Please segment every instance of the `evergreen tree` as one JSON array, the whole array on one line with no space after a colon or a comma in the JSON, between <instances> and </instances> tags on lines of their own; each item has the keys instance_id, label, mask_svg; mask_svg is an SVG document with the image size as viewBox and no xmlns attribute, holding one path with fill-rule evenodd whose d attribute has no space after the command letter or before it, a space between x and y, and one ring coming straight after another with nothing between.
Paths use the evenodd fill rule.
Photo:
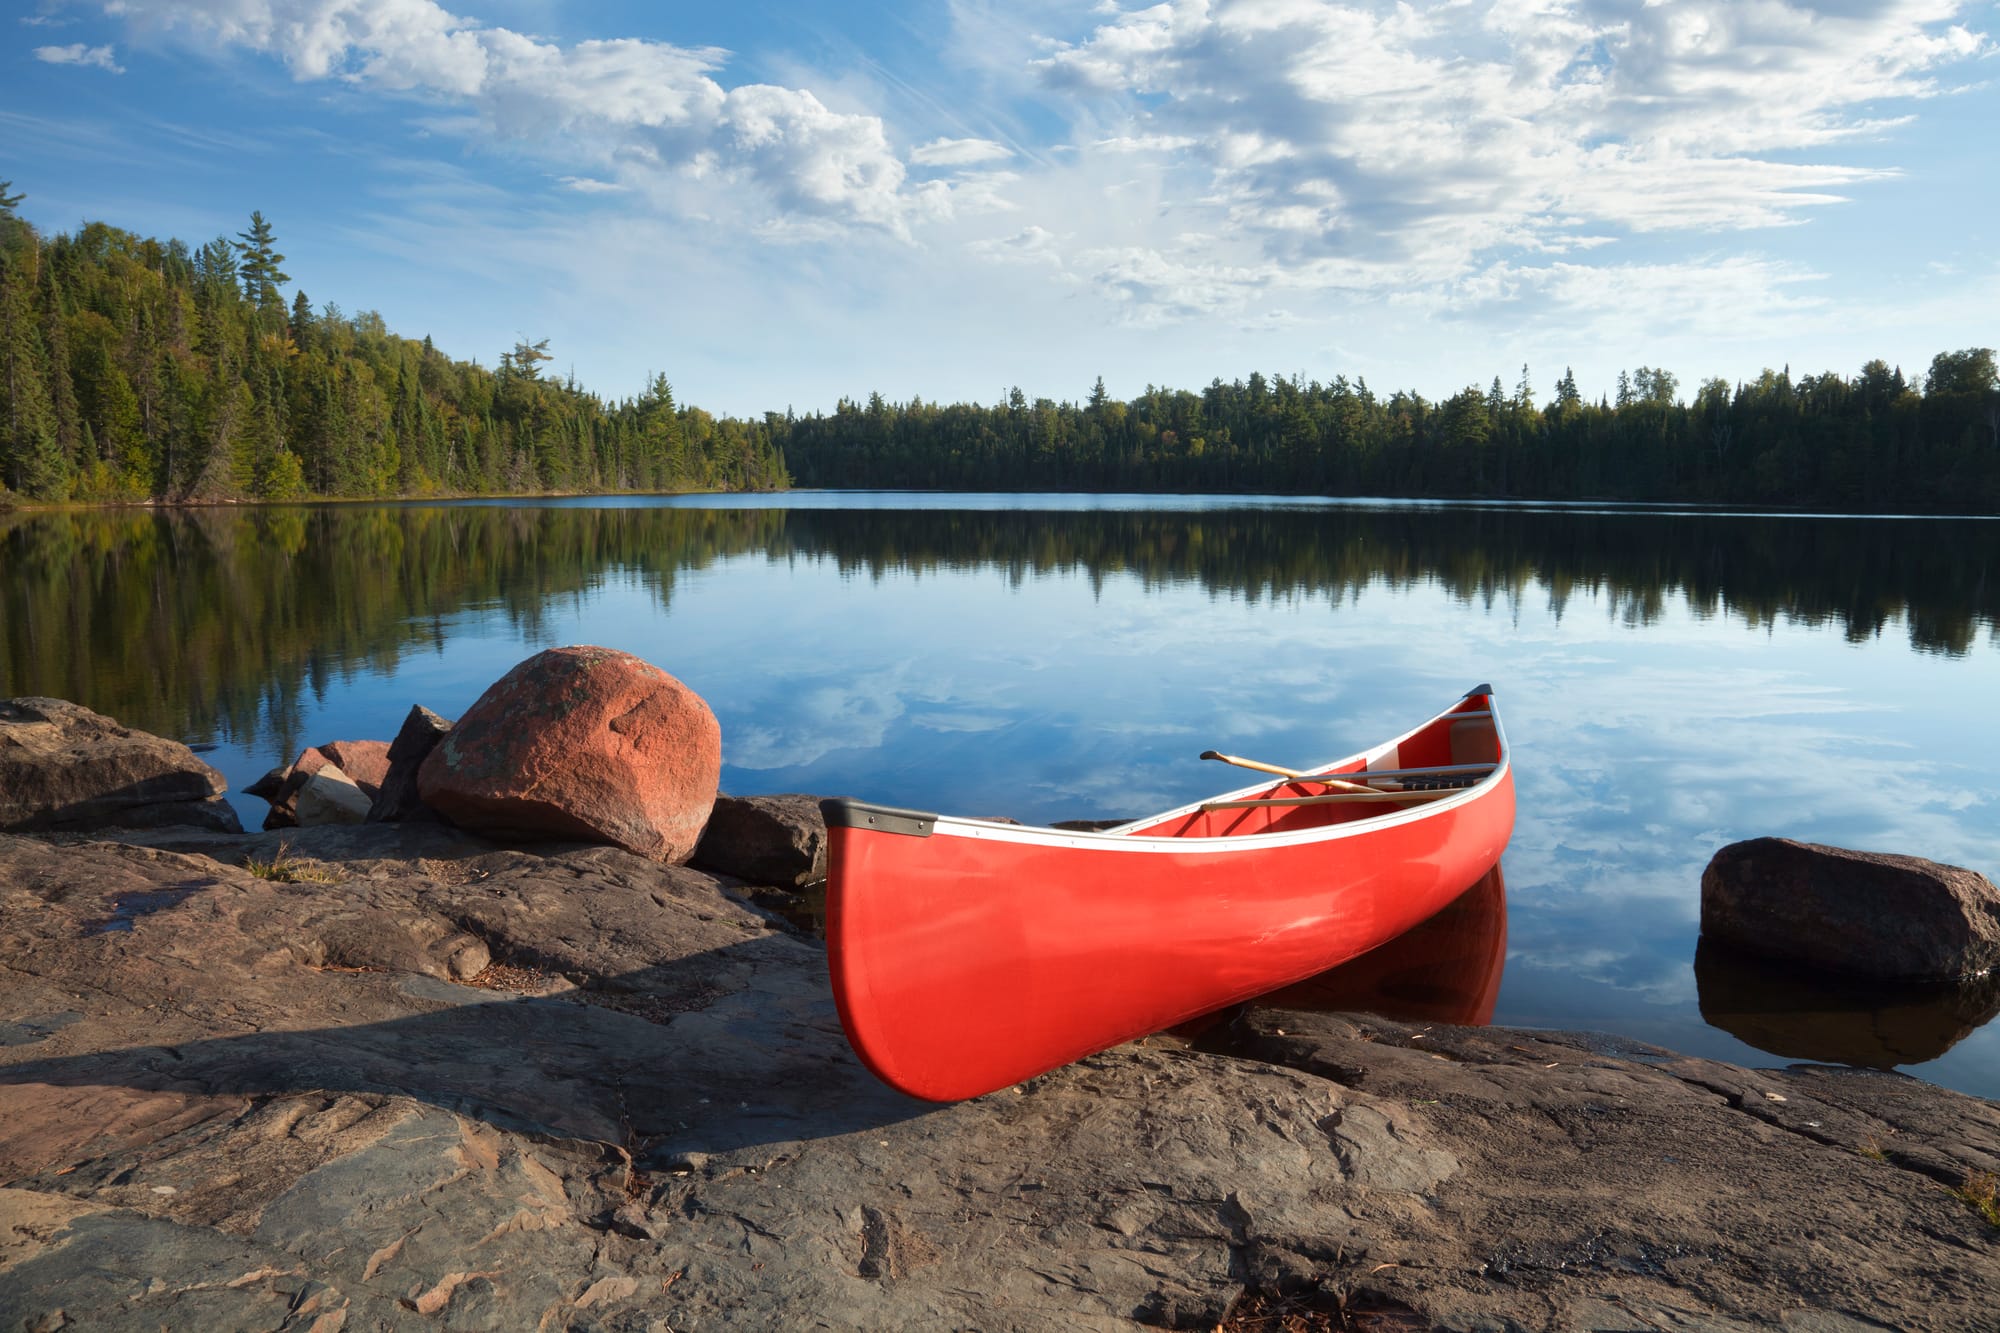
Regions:
<instances>
[{"instance_id":1,"label":"evergreen tree","mask_svg":"<svg viewBox=\"0 0 2000 1333\"><path fill-rule=\"evenodd\" d=\"M278 286L291 280L281 269L285 256L276 251L272 227L259 211L252 211L249 229L238 234L236 252L239 257L239 273L245 297L264 312L282 312L283 306Z\"/></svg>"}]
</instances>

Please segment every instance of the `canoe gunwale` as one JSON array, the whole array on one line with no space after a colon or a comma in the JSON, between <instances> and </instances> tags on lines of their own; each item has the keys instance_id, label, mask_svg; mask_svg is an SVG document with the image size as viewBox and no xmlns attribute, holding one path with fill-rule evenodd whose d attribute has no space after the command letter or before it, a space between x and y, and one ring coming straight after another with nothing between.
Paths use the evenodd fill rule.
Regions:
<instances>
[{"instance_id":1,"label":"canoe gunwale","mask_svg":"<svg viewBox=\"0 0 2000 1333\"><path fill-rule=\"evenodd\" d=\"M1209 804L1240 799L1295 780L1269 778L1101 830L1070 830L919 811L841 798L821 802L828 825L923 837L938 836L971 838L1063 848L1129 852L1138 854L1258 852L1272 848L1365 836L1372 831L1437 818L1481 800L1511 776L1511 755L1498 711L1491 703L1491 686L1481 686L1463 698L1488 697L1488 708L1475 714L1493 725L1498 760L1478 782L1449 794L1354 821L1270 832L1187 837L1133 835L1124 831L1198 813ZM1366 766L1457 711L1456 704L1391 739L1357 753L1301 771L1309 781L1314 776L1364 776ZM1358 761L1364 769L1351 774L1333 772Z\"/></svg>"}]
</instances>

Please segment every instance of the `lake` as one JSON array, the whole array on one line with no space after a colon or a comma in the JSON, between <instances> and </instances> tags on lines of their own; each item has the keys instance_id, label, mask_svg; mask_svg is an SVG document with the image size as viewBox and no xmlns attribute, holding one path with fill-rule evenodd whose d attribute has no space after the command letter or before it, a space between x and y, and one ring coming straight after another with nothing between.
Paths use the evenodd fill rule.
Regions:
<instances>
[{"instance_id":1,"label":"lake","mask_svg":"<svg viewBox=\"0 0 2000 1333\"><path fill-rule=\"evenodd\" d=\"M52 694L210 750L248 827L262 822L263 803L233 794L310 741L392 736L414 702L455 717L512 664L546 645L604 643L657 663L706 696L722 724L727 792L801 791L1026 821L1137 816L1240 783L1197 755L1210 747L1293 767L1331 760L1397 733L1490 680L1514 751L1521 813L1504 865L1507 948L1495 1022L1601 1029L1720 1059L1770 1065L1773 1055L1893 1065L1947 1086L2000 1098L2000 993L1873 994L1697 957L1700 870L1719 846L1766 834L1923 855L2000 876L2000 520L1739 514L1623 507L1322 501L1278 498L793 492L789 494L0 515L0 695Z\"/></svg>"}]
</instances>

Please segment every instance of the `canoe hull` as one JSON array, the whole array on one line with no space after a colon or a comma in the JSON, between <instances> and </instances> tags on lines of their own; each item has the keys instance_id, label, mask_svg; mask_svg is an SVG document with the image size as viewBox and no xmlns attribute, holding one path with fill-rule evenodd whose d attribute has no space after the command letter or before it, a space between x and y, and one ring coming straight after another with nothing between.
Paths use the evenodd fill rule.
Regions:
<instances>
[{"instance_id":1,"label":"canoe hull","mask_svg":"<svg viewBox=\"0 0 2000 1333\"><path fill-rule=\"evenodd\" d=\"M1105 833L1078 833L926 816L903 828L877 807L829 802L828 945L834 992L844 1027L857 1054L882 1080L912 1095L939 1101L973 1097L1324 970L1399 936L1446 906L1497 863L1515 818L1512 777L1496 730L1498 768L1469 792L1315 830L1298 827L1245 836L1147 837L1161 827L1209 826L1224 814L1191 810ZM1394 761L1394 744L1327 768ZM1276 810L1281 819L1331 806ZM1282 793L1324 789L1280 784Z\"/></svg>"}]
</instances>

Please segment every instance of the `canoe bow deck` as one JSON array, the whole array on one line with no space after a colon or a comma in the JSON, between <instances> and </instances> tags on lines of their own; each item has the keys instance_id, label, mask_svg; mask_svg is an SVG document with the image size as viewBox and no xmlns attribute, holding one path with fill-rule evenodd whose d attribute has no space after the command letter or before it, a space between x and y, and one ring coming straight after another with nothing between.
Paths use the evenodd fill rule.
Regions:
<instances>
[{"instance_id":1,"label":"canoe bow deck","mask_svg":"<svg viewBox=\"0 0 2000 1333\"><path fill-rule=\"evenodd\" d=\"M1481 685L1443 713L1367 752L1094 833L1032 827L836 800L823 803L829 834L827 937L834 995L850 1044L872 1072L903 1092L937 1101L975 1096L1312 975L1393 939L1442 909L1495 865L1511 833L1515 808L1511 764L1489 687Z\"/></svg>"}]
</instances>

